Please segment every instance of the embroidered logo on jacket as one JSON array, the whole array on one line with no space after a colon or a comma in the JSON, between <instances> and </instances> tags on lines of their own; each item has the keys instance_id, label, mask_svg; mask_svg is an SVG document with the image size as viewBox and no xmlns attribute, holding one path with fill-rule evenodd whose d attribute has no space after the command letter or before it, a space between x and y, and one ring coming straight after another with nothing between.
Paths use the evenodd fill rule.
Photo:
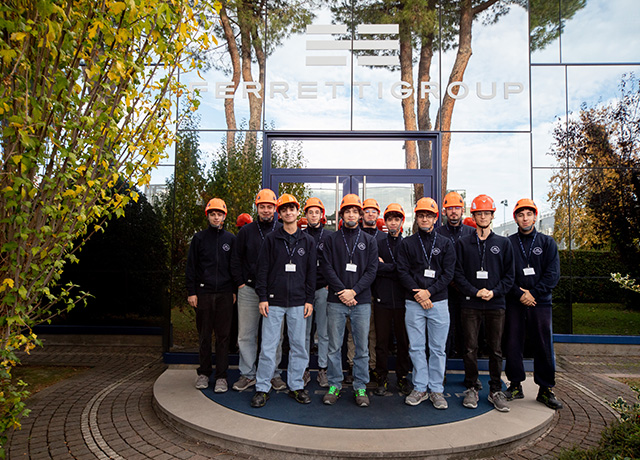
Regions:
<instances>
[{"instance_id":1,"label":"embroidered logo on jacket","mask_svg":"<svg viewBox=\"0 0 640 460\"><path fill-rule=\"evenodd\" d=\"M533 253L538 256L541 255L542 255L543 251L541 247L536 247L533 249Z\"/></svg>"},{"instance_id":2,"label":"embroidered logo on jacket","mask_svg":"<svg viewBox=\"0 0 640 460\"><path fill-rule=\"evenodd\" d=\"M300 256L304 256L306 252L304 248L299 248L297 251L297 252Z\"/></svg>"},{"instance_id":3,"label":"embroidered logo on jacket","mask_svg":"<svg viewBox=\"0 0 640 460\"><path fill-rule=\"evenodd\" d=\"M500 252L500 248L497 246L492 246L490 249L490 251L494 254L499 254Z\"/></svg>"},{"instance_id":4,"label":"embroidered logo on jacket","mask_svg":"<svg viewBox=\"0 0 640 460\"><path fill-rule=\"evenodd\" d=\"M358 242L357 248L361 250L365 250L366 248L366 244L362 242L360 242L359 244Z\"/></svg>"},{"instance_id":5,"label":"embroidered logo on jacket","mask_svg":"<svg viewBox=\"0 0 640 460\"><path fill-rule=\"evenodd\" d=\"M222 245L222 249L227 252L231 249L229 244L226 243Z\"/></svg>"},{"instance_id":6,"label":"embroidered logo on jacket","mask_svg":"<svg viewBox=\"0 0 640 460\"><path fill-rule=\"evenodd\" d=\"M435 249L434 247L432 254L437 256L437 254L438 256L441 252L440 248L436 247Z\"/></svg>"}]
</instances>

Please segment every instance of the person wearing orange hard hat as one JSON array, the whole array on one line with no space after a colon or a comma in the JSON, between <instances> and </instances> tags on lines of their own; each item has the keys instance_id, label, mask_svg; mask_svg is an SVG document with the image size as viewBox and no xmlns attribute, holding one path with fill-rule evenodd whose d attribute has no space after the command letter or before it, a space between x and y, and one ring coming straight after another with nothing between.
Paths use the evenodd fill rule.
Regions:
<instances>
[{"instance_id":1,"label":"person wearing orange hard hat","mask_svg":"<svg viewBox=\"0 0 640 460\"><path fill-rule=\"evenodd\" d=\"M255 203L258 216L256 220L244 226L238 231L236 249L233 253L232 264L232 271L238 290L238 337L240 378L233 384L232 388L237 391L242 391L254 385L257 367L257 340L260 321L259 300L255 290L257 263L257 257L265 236L283 226L275 218L277 196L272 190L266 188L259 191L255 199ZM272 379L273 389L282 390L287 387L277 368ZM281 357L281 347L278 348L278 364Z\"/></svg>"},{"instance_id":2,"label":"person wearing orange hard hat","mask_svg":"<svg viewBox=\"0 0 640 460\"><path fill-rule=\"evenodd\" d=\"M318 268L313 305L314 309L313 321L315 321L318 340L318 364L319 370L317 376L317 381L320 387L325 388L329 386L327 373L328 361L328 346L329 342L327 324L327 307L328 285L326 280L320 269ZM306 202L304 208L305 217L307 221L307 225L305 232L312 236L316 243L318 266L320 266L325 241L333 232L325 227L323 223L325 220L325 207L321 199L316 197L311 197ZM311 347L311 337L312 323L311 318L307 318L306 345L307 352L310 353ZM305 378L310 378L309 374L305 374Z\"/></svg>"},{"instance_id":3,"label":"person wearing orange hard hat","mask_svg":"<svg viewBox=\"0 0 640 460\"><path fill-rule=\"evenodd\" d=\"M262 325L261 348L256 377L256 390L250 405L256 408L262 407L267 403L272 385L271 380L279 362L277 351L285 321L289 340L289 350L287 376L290 397L302 404L309 404L312 400L305 389L304 374L309 360L305 345L306 319L312 316L317 267L315 239L297 227L297 220L300 213L300 204L293 195L285 193L278 198L275 208L284 225L266 235L257 258L256 291L259 298L259 311L262 316Z\"/></svg>"},{"instance_id":4,"label":"person wearing orange hard hat","mask_svg":"<svg viewBox=\"0 0 640 460\"><path fill-rule=\"evenodd\" d=\"M397 349L395 370L397 387L400 392L406 395L410 393L411 387L406 378L410 370L409 343L404 319L405 315L405 305L404 290L399 280L396 263L398 252L403 240L402 235L402 228L405 218L405 211L399 203L390 203L384 211L384 220L389 232L384 234L385 238L378 238L378 244L379 264L376 278L372 286L375 333L376 341L375 347L376 359L375 375L377 387L373 394L383 396L387 393L388 387L387 377L389 373L388 360L390 355L389 344L395 334Z\"/></svg>"},{"instance_id":5,"label":"person wearing orange hard hat","mask_svg":"<svg viewBox=\"0 0 640 460\"><path fill-rule=\"evenodd\" d=\"M451 240L455 248L456 241L464 236L474 234L473 228L463 224L462 218L465 208L465 204L461 195L455 191L451 191L444 196L442 207L447 222L435 229L437 233ZM459 291L455 288L455 283L452 281L449 286L448 299L450 318L450 326L447 341L447 356L450 358L459 358L462 354L462 347L463 339L461 335L460 315L461 295Z\"/></svg>"},{"instance_id":6,"label":"person wearing orange hard hat","mask_svg":"<svg viewBox=\"0 0 640 460\"><path fill-rule=\"evenodd\" d=\"M223 199L213 198L205 205L205 213L208 223L208 228L195 234L190 243L186 269L186 286L188 294L187 302L196 310L196 325L199 337L199 364L195 386L199 389L207 389L212 371L212 333L215 333L215 353L216 359L214 392L219 393L228 391L227 379L229 344L236 288L231 271L231 255L236 242L236 236L222 228L227 214L227 208Z\"/></svg>"},{"instance_id":7,"label":"person wearing orange hard hat","mask_svg":"<svg viewBox=\"0 0 640 460\"><path fill-rule=\"evenodd\" d=\"M460 238L456 245L457 258L455 276L455 283L463 295L461 306L461 322L464 341L464 350L463 359L465 371L464 384L467 388L462 406L473 409L477 408L480 386L478 382L478 338L480 327L484 324L484 334L489 352L489 400L499 412L506 412L510 410L506 397L502 389L501 375L503 362L502 347L502 339L505 320L506 295L512 287L515 278L513 247L509 240L492 232L490 226L495 214L495 204L492 198L484 194L476 197L471 204L471 212L477 227L475 234Z\"/></svg>"},{"instance_id":8,"label":"person wearing orange hard hat","mask_svg":"<svg viewBox=\"0 0 640 460\"><path fill-rule=\"evenodd\" d=\"M515 255L515 283L507 296L505 334L506 358L505 372L510 384L505 394L508 400L523 399L524 395L521 383L526 379L523 362L525 335L531 342L534 359L534 382L539 385L539 391L536 399L556 411L564 406L556 397L552 390L555 385L555 365L552 334L552 290L560 280L560 266L558 249L553 237L537 232L535 225L538 214L538 209L534 201L528 198L522 198L516 203L513 213L514 219L518 227L518 232L509 236Z\"/></svg>"},{"instance_id":9,"label":"person wearing orange hard hat","mask_svg":"<svg viewBox=\"0 0 640 460\"><path fill-rule=\"evenodd\" d=\"M353 387L356 404L361 407L367 407L370 403L366 390L366 385L369 381L368 364L369 360L368 343L371 307L371 287L376 275L378 264L378 251L375 239L357 225L363 214L363 205L361 200L355 193L343 196L338 215L343 219L343 228L326 238L320 267L329 285L327 309L329 345L328 354L328 377L329 389L323 398L323 402L328 405L335 404L341 393L343 377L342 366L342 347L346 322L350 318L355 350L355 356L353 362Z\"/></svg>"},{"instance_id":10,"label":"person wearing orange hard hat","mask_svg":"<svg viewBox=\"0 0 640 460\"><path fill-rule=\"evenodd\" d=\"M423 197L415 204L414 213L418 231L404 241L398 254L398 274L404 289L406 308L405 320L410 346L409 352L413 366L413 379L414 389L405 399L406 404L414 406L428 399L436 409L443 410L448 408L448 403L444 395L444 381L446 365L446 344L450 321L448 303L448 287L454 275L455 261L455 250L451 241L436 232L434 228L439 212L437 203L431 197ZM426 345L428 336L428 359L426 356Z\"/></svg>"},{"instance_id":11,"label":"person wearing orange hard hat","mask_svg":"<svg viewBox=\"0 0 640 460\"><path fill-rule=\"evenodd\" d=\"M242 213L237 217L236 222L236 226L237 228L241 228L245 225L250 223L254 221L253 220L250 214L246 213Z\"/></svg>"}]
</instances>

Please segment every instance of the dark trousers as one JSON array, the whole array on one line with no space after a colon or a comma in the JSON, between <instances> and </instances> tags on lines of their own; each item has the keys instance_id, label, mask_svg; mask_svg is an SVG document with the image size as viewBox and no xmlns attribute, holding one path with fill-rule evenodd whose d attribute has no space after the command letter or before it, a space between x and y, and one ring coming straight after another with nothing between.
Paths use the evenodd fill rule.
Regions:
<instances>
[{"instance_id":1,"label":"dark trousers","mask_svg":"<svg viewBox=\"0 0 640 460\"><path fill-rule=\"evenodd\" d=\"M388 366L388 359L390 354L389 347L391 336L395 335L397 348L396 363L396 375L397 379L406 377L410 369L409 346L409 342L405 324L405 308L395 309L384 308L378 305L374 304L374 318L376 337L376 343L375 347L376 357L376 367L375 369L381 382L386 380L389 371Z\"/></svg>"},{"instance_id":2,"label":"dark trousers","mask_svg":"<svg viewBox=\"0 0 640 460\"><path fill-rule=\"evenodd\" d=\"M477 356L478 352L478 343L480 327L484 319L485 338L488 347L489 357L490 389L491 393L503 390L501 376L503 359L501 345L505 321L505 309L481 309L461 308L461 322L464 339L464 348L463 359L465 371L464 385L468 388L475 387L477 390L478 368Z\"/></svg>"},{"instance_id":3,"label":"dark trousers","mask_svg":"<svg viewBox=\"0 0 640 460\"><path fill-rule=\"evenodd\" d=\"M463 341L460 320L461 300L462 296L454 286L450 285L448 288L448 304L450 319L450 323L446 346L446 353L448 358L458 358L462 355Z\"/></svg>"},{"instance_id":4,"label":"dark trousers","mask_svg":"<svg viewBox=\"0 0 640 460\"><path fill-rule=\"evenodd\" d=\"M534 363L534 381L538 386L550 388L555 386L555 365L552 336L552 305L537 305L533 307L527 307L519 303L517 304L507 304L506 313L505 336L505 351L506 361L505 372L507 377L512 384L518 384L525 380L526 376L523 363L523 353L525 342L525 336L529 339L533 353Z\"/></svg>"},{"instance_id":5,"label":"dark trousers","mask_svg":"<svg viewBox=\"0 0 640 460\"><path fill-rule=\"evenodd\" d=\"M215 333L215 345L216 367L215 379L226 378L229 361L229 340L233 311L233 293L218 293L216 294L199 294L196 312L196 325L199 336L199 358L200 366L197 370L197 374L210 376L212 372L212 333Z\"/></svg>"}]
</instances>

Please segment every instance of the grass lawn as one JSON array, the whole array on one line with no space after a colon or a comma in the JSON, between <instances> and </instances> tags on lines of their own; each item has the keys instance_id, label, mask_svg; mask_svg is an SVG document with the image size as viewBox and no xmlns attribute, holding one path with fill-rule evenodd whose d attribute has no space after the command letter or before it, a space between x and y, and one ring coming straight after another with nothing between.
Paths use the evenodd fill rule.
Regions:
<instances>
[{"instance_id":1,"label":"grass lawn","mask_svg":"<svg viewBox=\"0 0 640 460\"><path fill-rule=\"evenodd\" d=\"M612 303L600 303L596 304L586 303L573 303L573 334L580 334L609 335L640 335L640 311L636 310L626 310L622 304Z\"/></svg>"},{"instance_id":2,"label":"grass lawn","mask_svg":"<svg viewBox=\"0 0 640 460\"><path fill-rule=\"evenodd\" d=\"M12 377L15 383L19 379L28 384L27 389L32 395L58 382L74 376L83 372L90 368L86 367L53 366L21 365L13 369L12 373Z\"/></svg>"}]
</instances>

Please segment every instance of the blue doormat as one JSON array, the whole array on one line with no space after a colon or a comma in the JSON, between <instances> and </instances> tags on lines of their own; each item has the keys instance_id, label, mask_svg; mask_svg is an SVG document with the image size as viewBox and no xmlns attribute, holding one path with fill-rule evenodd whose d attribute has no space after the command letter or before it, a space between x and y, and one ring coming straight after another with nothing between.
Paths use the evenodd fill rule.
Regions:
<instances>
[{"instance_id":1,"label":"blue doormat","mask_svg":"<svg viewBox=\"0 0 640 460\"><path fill-rule=\"evenodd\" d=\"M312 372L312 380L307 386L312 402L306 405L298 403L288 395L288 390L277 392L272 390L266 405L261 408L251 408L250 403L255 391L253 387L241 392L230 389L225 393L213 393L214 378L208 388L202 391L208 398L225 407L245 414L275 421L300 425L333 428L368 429L388 429L426 426L450 423L478 416L494 409L493 405L487 401L489 375L479 375L484 388L479 393L480 398L477 409L469 409L462 406L464 374L447 374L444 394L450 407L446 410L436 410L428 399L417 406L410 406L404 403L404 396L397 391L394 373L389 376L389 389L385 396L375 396L372 389L367 390L371 404L365 408L356 406L352 387L343 385L341 396L335 405L331 406L323 404L322 398L328 389L319 387L316 380L316 372ZM229 369L228 374L229 388L239 377L238 369ZM286 382L286 372L282 376Z\"/></svg>"}]
</instances>

